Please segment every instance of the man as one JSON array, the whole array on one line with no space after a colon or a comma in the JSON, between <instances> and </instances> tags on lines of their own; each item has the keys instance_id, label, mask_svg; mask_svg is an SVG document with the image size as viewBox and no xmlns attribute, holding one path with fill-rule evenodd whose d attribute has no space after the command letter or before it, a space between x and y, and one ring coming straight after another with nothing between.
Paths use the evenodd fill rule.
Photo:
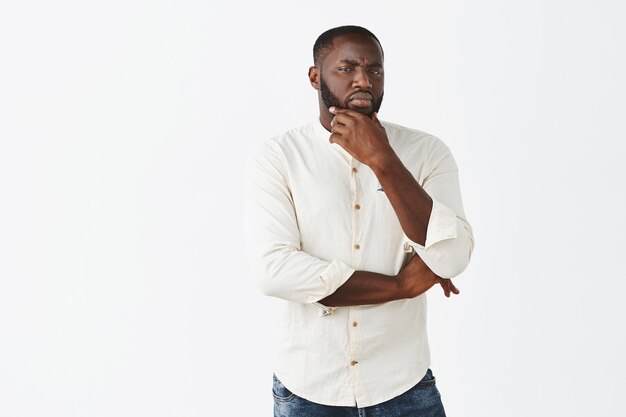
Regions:
<instances>
[{"instance_id":1,"label":"man","mask_svg":"<svg viewBox=\"0 0 626 417\"><path fill-rule=\"evenodd\" d=\"M446 296L459 292L449 279L459 274L467 267L473 247L473 235L463 212L456 165L448 148L432 135L378 120L378 112L383 99L384 81L383 49L375 35L360 26L343 26L325 31L314 44L314 65L309 70L310 83L318 92L320 119L265 142L247 164L247 228L249 247L263 293L286 300L280 320L277 363L274 378L275 416L446 416L431 369L426 329L426 290L440 283Z\"/></svg>"}]
</instances>

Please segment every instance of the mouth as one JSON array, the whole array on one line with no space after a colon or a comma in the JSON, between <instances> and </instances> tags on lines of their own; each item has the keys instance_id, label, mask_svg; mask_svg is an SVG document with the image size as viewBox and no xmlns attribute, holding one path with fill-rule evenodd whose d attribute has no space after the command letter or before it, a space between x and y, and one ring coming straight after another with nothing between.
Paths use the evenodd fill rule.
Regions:
<instances>
[{"instance_id":1,"label":"mouth","mask_svg":"<svg viewBox=\"0 0 626 417\"><path fill-rule=\"evenodd\" d=\"M365 92L357 92L348 97L348 101L352 106L357 107L371 107L374 99L371 93Z\"/></svg>"}]
</instances>

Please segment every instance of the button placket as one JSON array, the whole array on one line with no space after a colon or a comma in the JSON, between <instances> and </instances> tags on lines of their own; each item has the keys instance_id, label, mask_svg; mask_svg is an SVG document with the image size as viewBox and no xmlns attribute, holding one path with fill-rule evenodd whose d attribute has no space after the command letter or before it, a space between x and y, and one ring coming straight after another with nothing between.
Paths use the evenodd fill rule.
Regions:
<instances>
[{"instance_id":1,"label":"button placket","mask_svg":"<svg viewBox=\"0 0 626 417\"><path fill-rule=\"evenodd\" d=\"M348 321L349 352L350 369L355 369L355 366L363 359L360 357L361 329L360 323L361 315L361 310L358 306L350 307ZM357 377L353 374L353 378Z\"/></svg>"},{"instance_id":2,"label":"button placket","mask_svg":"<svg viewBox=\"0 0 626 417\"><path fill-rule=\"evenodd\" d=\"M352 227L352 263L354 267L358 267L362 258L362 242L360 241L362 232L361 207L360 203L361 197L360 166L358 160L352 158L351 163L351 176L350 180L352 211L351 209Z\"/></svg>"}]
</instances>

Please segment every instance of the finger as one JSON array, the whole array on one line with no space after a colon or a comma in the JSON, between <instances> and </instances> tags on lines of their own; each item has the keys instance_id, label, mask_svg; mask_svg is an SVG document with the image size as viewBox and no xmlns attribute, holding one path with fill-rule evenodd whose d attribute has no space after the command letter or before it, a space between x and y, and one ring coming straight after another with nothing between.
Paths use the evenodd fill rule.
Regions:
<instances>
[{"instance_id":1,"label":"finger","mask_svg":"<svg viewBox=\"0 0 626 417\"><path fill-rule=\"evenodd\" d=\"M450 295L450 290L447 281L443 280L442 279L439 283L443 290L446 297L449 297Z\"/></svg>"},{"instance_id":2,"label":"finger","mask_svg":"<svg viewBox=\"0 0 626 417\"><path fill-rule=\"evenodd\" d=\"M330 136L329 138L329 142L332 143L336 143L340 145L345 141L341 134L333 132Z\"/></svg>"},{"instance_id":3,"label":"finger","mask_svg":"<svg viewBox=\"0 0 626 417\"><path fill-rule=\"evenodd\" d=\"M336 125L338 124L347 125L352 125L355 121L355 119L351 116L344 113L337 113L333 119L334 123L332 124Z\"/></svg>"},{"instance_id":4,"label":"finger","mask_svg":"<svg viewBox=\"0 0 626 417\"><path fill-rule=\"evenodd\" d=\"M331 133L335 133L340 135L344 135L348 133L349 133L349 128L342 124L335 123L334 125L331 125Z\"/></svg>"},{"instance_id":5,"label":"finger","mask_svg":"<svg viewBox=\"0 0 626 417\"><path fill-rule=\"evenodd\" d=\"M346 120L336 116L331 121L331 129L336 127L339 126L346 126Z\"/></svg>"},{"instance_id":6,"label":"finger","mask_svg":"<svg viewBox=\"0 0 626 417\"><path fill-rule=\"evenodd\" d=\"M355 113L351 110L332 106L329 108L329 112L334 115L336 116L340 114L346 115L350 117L351 113Z\"/></svg>"},{"instance_id":7,"label":"finger","mask_svg":"<svg viewBox=\"0 0 626 417\"><path fill-rule=\"evenodd\" d=\"M339 116L345 120L356 120L360 118L368 118L366 115L350 109L334 107L332 107L328 110L337 117Z\"/></svg>"},{"instance_id":8,"label":"finger","mask_svg":"<svg viewBox=\"0 0 626 417\"><path fill-rule=\"evenodd\" d=\"M335 115L342 114L351 116L361 115L361 113L355 111L350 109L332 106L329 108L329 112Z\"/></svg>"},{"instance_id":9,"label":"finger","mask_svg":"<svg viewBox=\"0 0 626 417\"><path fill-rule=\"evenodd\" d=\"M455 294L459 294L460 293L459 289L455 286L451 279L445 279L447 283L448 287L451 292Z\"/></svg>"}]
</instances>

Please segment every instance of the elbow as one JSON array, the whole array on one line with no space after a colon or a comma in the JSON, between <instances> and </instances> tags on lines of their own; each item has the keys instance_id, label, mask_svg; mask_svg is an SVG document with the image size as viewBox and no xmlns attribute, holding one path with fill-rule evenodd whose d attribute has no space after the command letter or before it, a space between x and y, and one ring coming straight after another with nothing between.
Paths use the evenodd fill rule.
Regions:
<instances>
[{"instance_id":1,"label":"elbow","mask_svg":"<svg viewBox=\"0 0 626 417\"><path fill-rule=\"evenodd\" d=\"M259 280L258 283L258 287L260 291L261 294L265 296L276 297L280 297L280 293L278 289L275 285L271 285L271 281L270 283L269 280Z\"/></svg>"},{"instance_id":2,"label":"elbow","mask_svg":"<svg viewBox=\"0 0 626 417\"><path fill-rule=\"evenodd\" d=\"M282 249L272 251L259 258L256 266L257 286L263 295L282 298L286 296L286 291L284 277L284 273L285 265L288 260L289 250Z\"/></svg>"},{"instance_id":3,"label":"elbow","mask_svg":"<svg viewBox=\"0 0 626 417\"><path fill-rule=\"evenodd\" d=\"M257 286L262 295L275 297L279 297L281 293L281 286L279 285L280 279L276 274L271 272L267 265L263 261L257 268Z\"/></svg>"},{"instance_id":4,"label":"elbow","mask_svg":"<svg viewBox=\"0 0 626 417\"><path fill-rule=\"evenodd\" d=\"M424 262L428 265L430 269L442 278L450 279L458 276L465 271L469 264L473 250L473 240L471 237L465 240L455 240L453 246L448 247L448 251L431 250L427 250L423 257Z\"/></svg>"},{"instance_id":5,"label":"elbow","mask_svg":"<svg viewBox=\"0 0 626 417\"><path fill-rule=\"evenodd\" d=\"M285 284L280 275L273 274L264 269L257 272L257 286L259 290L262 295L267 296L281 298L287 298L287 292Z\"/></svg>"},{"instance_id":6,"label":"elbow","mask_svg":"<svg viewBox=\"0 0 626 417\"><path fill-rule=\"evenodd\" d=\"M469 256L464 258L458 257L451 259L442 259L443 262L439 262L435 267L436 268L431 268L436 274L442 278L450 279L459 276L467 267L469 263Z\"/></svg>"}]
</instances>

